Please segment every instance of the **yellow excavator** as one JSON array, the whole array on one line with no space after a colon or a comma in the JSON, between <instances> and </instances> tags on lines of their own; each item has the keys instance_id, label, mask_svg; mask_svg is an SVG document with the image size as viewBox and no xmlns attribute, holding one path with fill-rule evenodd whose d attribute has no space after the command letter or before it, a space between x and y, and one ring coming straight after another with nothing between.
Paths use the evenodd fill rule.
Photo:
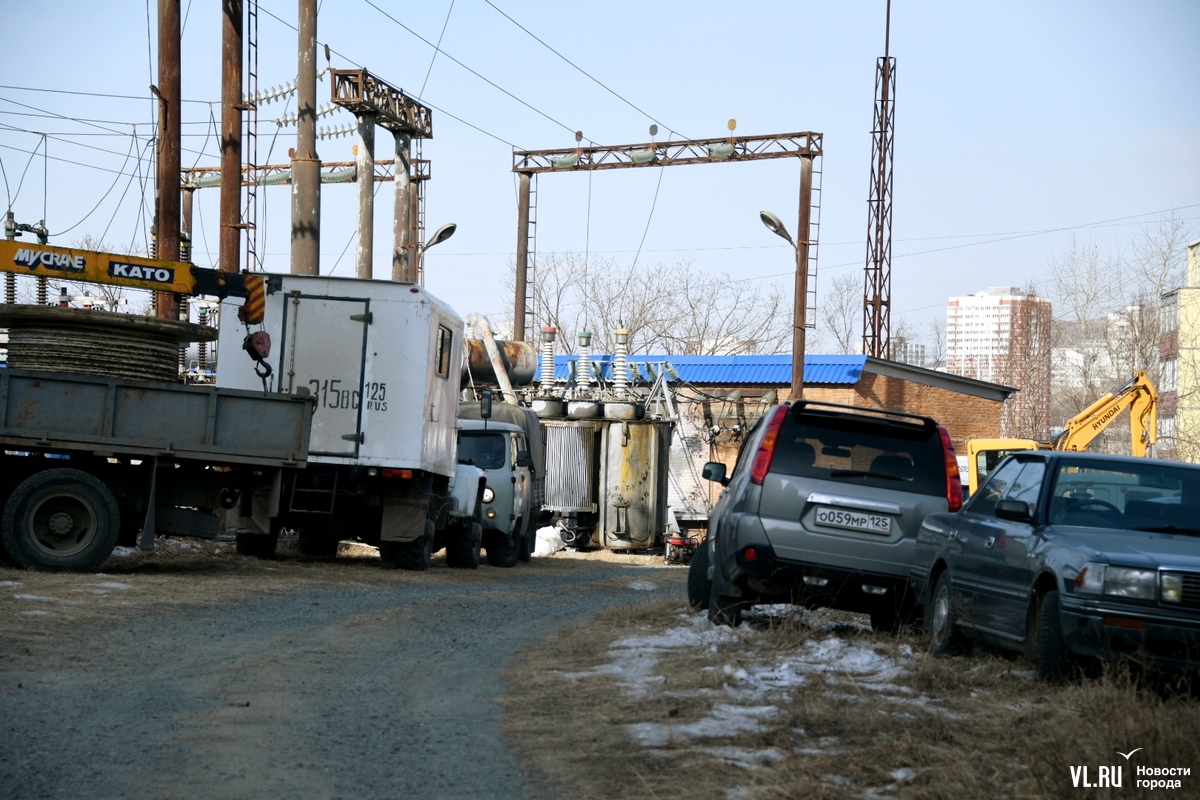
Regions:
<instances>
[{"instance_id":1,"label":"yellow excavator","mask_svg":"<svg viewBox=\"0 0 1200 800\"><path fill-rule=\"evenodd\" d=\"M1155 388L1144 372L1137 371L1130 380L1097 400L1066 422L1063 432L1051 443L1032 439L972 439L967 443L969 490L972 495L996 465L1012 452L1034 449L1051 449L1061 451L1082 451L1125 410L1130 409L1131 446L1133 456L1145 457L1148 446L1156 443L1158 395Z\"/></svg>"}]
</instances>

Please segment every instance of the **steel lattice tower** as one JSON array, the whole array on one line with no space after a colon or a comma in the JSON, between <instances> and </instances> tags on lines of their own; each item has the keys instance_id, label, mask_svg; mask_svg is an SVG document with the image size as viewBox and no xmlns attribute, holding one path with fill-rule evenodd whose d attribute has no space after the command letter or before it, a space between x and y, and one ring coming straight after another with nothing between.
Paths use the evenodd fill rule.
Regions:
<instances>
[{"instance_id":1,"label":"steel lattice tower","mask_svg":"<svg viewBox=\"0 0 1200 800\"><path fill-rule=\"evenodd\" d=\"M890 307L893 177L893 129L895 105L895 59L889 56L890 34L890 4L889 0L885 33L885 55L877 61L877 68L871 166L872 170L868 206L867 254L865 272L863 331L863 353L877 357L890 358Z\"/></svg>"}]
</instances>

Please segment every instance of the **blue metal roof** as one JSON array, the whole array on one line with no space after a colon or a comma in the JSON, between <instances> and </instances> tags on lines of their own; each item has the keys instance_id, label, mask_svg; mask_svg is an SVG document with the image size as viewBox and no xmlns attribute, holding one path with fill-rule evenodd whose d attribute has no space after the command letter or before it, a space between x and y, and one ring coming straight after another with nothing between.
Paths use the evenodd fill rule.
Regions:
<instances>
[{"instance_id":1,"label":"blue metal roof","mask_svg":"<svg viewBox=\"0 0 1200 800\"><path fill-rule=\"evenodd\" d=\"M728 384L740 386L765 385L786 386L791 384L792 357L788 355L701 356L634 355L627 358L631 379L651 382L664 363L670 365L681 381L699 385ZM804 376L806 384L857 384L868 358L862 355L806 355ZM574 355L561 355L555 357L555 379L564 381L569 378L570 366L578 357ZM612 380L611 365L615 357L609 355L592 356L589 361L594 365L599 365L604 380ZM668 380L676 382L668 369Z\"/></svg>"}]
</instances>

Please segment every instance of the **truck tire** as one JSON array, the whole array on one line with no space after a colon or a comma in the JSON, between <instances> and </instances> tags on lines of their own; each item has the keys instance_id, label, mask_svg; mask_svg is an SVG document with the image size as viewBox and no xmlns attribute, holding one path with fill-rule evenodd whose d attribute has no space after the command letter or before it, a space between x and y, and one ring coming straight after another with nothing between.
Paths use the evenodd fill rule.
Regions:
<instances>
[{"instance_id":1,"label":"truck tire","mask_svg":"<svg viewBox=\"0 0 1200 800\"><path fill-rule=\"evenodd\" d=\"M519 552L519 560L523 562L530 562L535 548L536 534L529 526L523 524L524 531L521 537L521 544Z\"/></svg>"},{"instance_id":2,"label":"truck tire","mask_svg":"<svg viewBox=\"0 0 1200 800\"><path fill-rule=\"evenodd\" d=\"M424 534L411 542L380 542L379 549L381 558L400 569L411 571L424 571L428 569L432 555L432 545L435 532L433 520L426 520Z\"/></svg>"},{"instance_id":3,"label":"truck tire","mask_svg":"<svg viewBox=\"0 0 1200 800\"><path fill-rule=\"evenodd\" d=\"M515 567L519 559L521 543L517 534L506 535L497 530L493 529L488 532L485 547L487 551L487 560L489 565L507 568Z\"/></svg>"},{"instance_id":4,"label":"truck tire","mask_svg":"<svg viewBox=\"0 0 1200 800\"><path fill-rule=\"evenodd\" d=\"M235 537L237 554L262 559L272 559L276 555L279 533L267 534L237 533Z\"/></svg>"},{"instance_id":5,"label":"truck tire","mask_svg":"<svg viewBox=\"0 0 1200 800\"><path fill-rule=\"evenodd\" d=\"M482 526L477 522L472 521L468 523L455 525L446 531L446 557L448 566L454 568L476 569L479 565L481 556Z\"/></svg>"},{"instance_id":6,"label":"truck tire","mask_svg":"<svg viewBox=\"0 0 1200 800\"><path fill-rule=\"evenodd\" d=\"M120 515L117 501L107 486L94 476L76 469L50 469L32 475L16 487L5 506L2 525L3 549L20 567L59 571L87 572L95 570L111 555L120 531Z\"/></svg>"},{"instance_id":7,"label":"truck tire","mask_svg":"<svg viewBox=\"0 0 1200 800\"><path fill-rule=\"evenodd\" d=\"M300 528L297 533L297 547L301 553L307 556L322 558L332 558L336 556L338 551L339 541L326 531L321 528Z\"/></svg>"}]
</instances>

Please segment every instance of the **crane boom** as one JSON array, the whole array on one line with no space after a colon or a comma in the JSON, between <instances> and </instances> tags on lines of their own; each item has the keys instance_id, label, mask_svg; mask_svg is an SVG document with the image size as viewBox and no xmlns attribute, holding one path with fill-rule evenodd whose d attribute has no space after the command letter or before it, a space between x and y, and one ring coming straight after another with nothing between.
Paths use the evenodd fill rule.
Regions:
<instances>
[{"instance_id":1,"label":"crane boom","mask_svg":"<svg viewBox=\"0 0 1200 800\"><path fill-rule=\"evenodd\" d=\"M247 298L247 322L254 323L261 321L252 317L253 309L261 309L265 290L265 274L230 273L195 266L191 263L114 254L96 251L19 242L12 240L0 240L0 272L5 272L119 286L128 288L178 293L186 295L231 296Z\"/></svg>"}]
</instances>

